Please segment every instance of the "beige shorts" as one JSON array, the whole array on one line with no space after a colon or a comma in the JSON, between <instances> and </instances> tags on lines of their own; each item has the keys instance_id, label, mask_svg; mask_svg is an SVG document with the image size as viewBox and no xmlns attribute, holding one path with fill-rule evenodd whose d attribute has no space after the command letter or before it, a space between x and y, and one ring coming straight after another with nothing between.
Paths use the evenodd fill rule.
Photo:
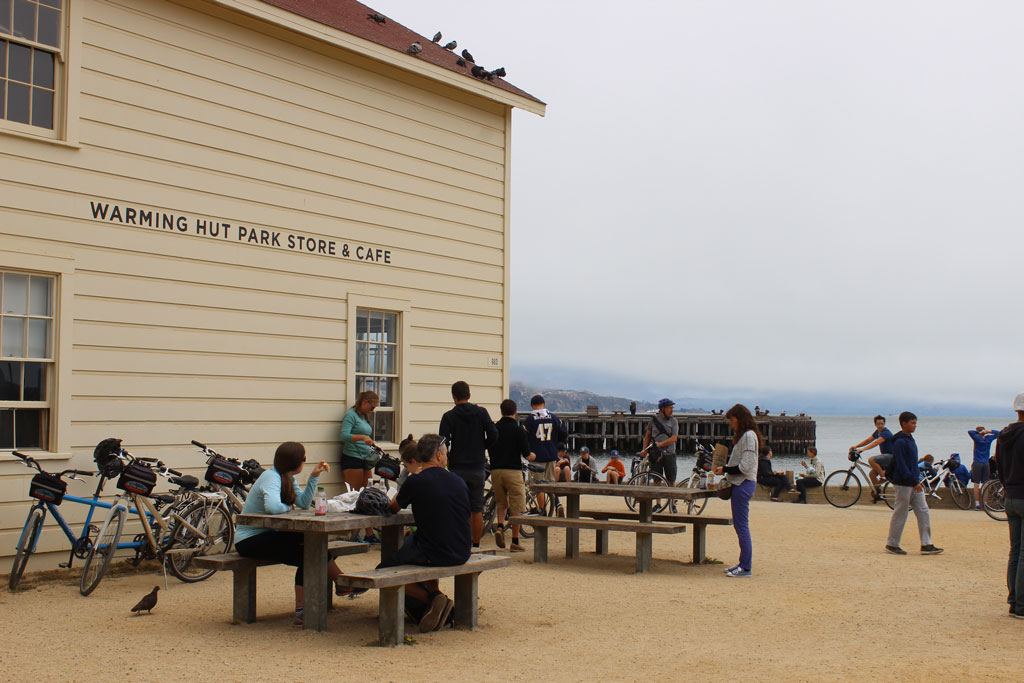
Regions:
<instances>
[{"instance_id":1,"label":"beige shorts","mask_svg":"<svg viewBox=\"0 0 1024 683\"><path fill-rule=\"evenodd\" d=\"M541 465L545 467L544 472L535 472L531 470L529 472L531 482L535 483L546 482L555 482L556 478L556 464L555 460L550 462L542 463L531 463L535 466Z\"/></svg>"},{"instance_id":2,"label":"beige shorts","mask_svg":"<svg viewBox=\"0 0 1024 683\"><path fill-rule=\"evenodd\" d=\"M492 489L497 506L507 506L512 514L520 514L526 511L525 483L522 477L521 470L511 470L497 469L491 471Z\"/></svg>"}]
</instances>

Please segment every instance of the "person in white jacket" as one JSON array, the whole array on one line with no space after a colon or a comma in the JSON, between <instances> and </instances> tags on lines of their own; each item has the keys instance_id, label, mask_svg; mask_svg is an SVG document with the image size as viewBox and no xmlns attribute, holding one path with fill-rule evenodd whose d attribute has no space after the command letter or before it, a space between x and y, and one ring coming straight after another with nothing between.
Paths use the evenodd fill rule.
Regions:
<instances>
[{"instance_id":1,"label":"person in white jacket","mask_svg":"<svg viewBox=\"0 0 1024 683\"><path fill-rule=\"evenodd\" d=\"M752 541L749 529L749 503L755 492L758 454L760 447L764 445L764 440L748 408L741 404L736 404L726 412L725 416L734 432L733 447L726 465L717 469L715 474L724 474L726 479L731 486L731 502L733 525L738 538L740 549L739 563L725 571L727 576L737 578L752 576Z\"/></svg>"}]
</instances>

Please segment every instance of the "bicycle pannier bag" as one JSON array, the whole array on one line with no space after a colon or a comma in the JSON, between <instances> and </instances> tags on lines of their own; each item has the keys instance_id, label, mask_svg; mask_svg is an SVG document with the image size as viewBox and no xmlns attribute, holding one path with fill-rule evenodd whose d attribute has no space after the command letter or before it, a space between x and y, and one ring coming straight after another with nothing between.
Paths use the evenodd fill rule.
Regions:
<instances>
[{"instance_id":1,"label":"bicycle pannier bag","mask_svg":"<svg viewBox=\"0 0 1024 683\"><path fill-rule=\"evenodd\" d=\"M389 455L383 455L373 470L379 476L385 479L393 481L397 479L401 471L401 462Z\"/></svg>"},{"instance_id":2,"label":"bicycle pannier bag","mask_svg":"<svg viewBox=\"0 0 1024 683\"><path fill-rule=\"evenodd\" d=\"M156 472L146 466L133 462L125 467L116 485L120 489L134 494L148 496L155 487L157 478Z\"/></svg>"},{"instance_id":3,"label":"bicycle pannier bag","mask_svg":"<svg viewBox=\"0 0 1024 683\"><path fill-rule=\"evenodd\" d=\"M229 487L233 486L241 480L243 471L241 467L226 459L222 458L215 458L208 467L204 478L209 482Z\"/></svg>"},{"instance_id":4,"label":"bicycle pannier bag","mask_svg":"<svg viewBox=\"0 0 1024 683\"><path fill-rule=\"evenodd\" d=\"M68 485L59 477L44 473L39 473L34 476L30 485L30 496L48 503L61 504Z\"/></svg>"}]
</instances>

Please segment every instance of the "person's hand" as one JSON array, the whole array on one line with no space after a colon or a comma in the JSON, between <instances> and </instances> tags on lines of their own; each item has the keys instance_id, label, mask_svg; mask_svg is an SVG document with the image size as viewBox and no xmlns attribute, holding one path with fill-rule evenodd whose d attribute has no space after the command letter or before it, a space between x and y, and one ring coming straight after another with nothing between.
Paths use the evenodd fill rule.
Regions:
<instances>
[{"instance_id":1,"label":"person's hand","mask_svg":"<svg viewBox=\"0 0 1024 683\"><path fill-rule=\"evenodd\" d=\"M364 443L369 446L375 446L374 442L371 437L364 435L355 435L354 440L357 438Z\"/></svg>"},{"instance_id":2,"label":"person's hand","mask_svg":"<svg viewBox=\"0 0 1024 683\"><path fill-rule=\"evenodd\" d=\"M806 461L801 460L801 466L805 467L807 466Z\"/></svg>"},{"instance_id":3,"label":"person's hand","mask_svg":"<svg viewBox=\"0 0 1024 683\"><path fill-rule=\"evenodd\" d=\"M923 491L923 485L919 483L914 487L914 491L919 492Z\"/></svg>"},{"instance_id":4,"label":"person's hand","mask_svg":"<svg viewBox=\"0 0 1024 683\"><path fill-rule=\"evenodd\" d=\"M535 453L530 453L527 457L526 459L531 462L536 460L536 456L537 457Z\"/></svg>"},{"instance_id":5,"label":"person's hand","mask_svg":"<svg viewBox=\"0 0 1024 683\"><path fill-rule=\"evenodd\" d=\"M322 472L330 470L329 464L324 461L320 461L312 470L311 476L318 477Z\"/></svg>"},{"instance_id":6,"label":"person's hand","mask_svg":"<svg viewBox=\"0 0 1024 683\"><path fill-rule=\"evenodd\" d=\"M722 475L724 472L724 467L715 467L714 470L714 474L717 475Z\"/></svg>"}]
</instances>

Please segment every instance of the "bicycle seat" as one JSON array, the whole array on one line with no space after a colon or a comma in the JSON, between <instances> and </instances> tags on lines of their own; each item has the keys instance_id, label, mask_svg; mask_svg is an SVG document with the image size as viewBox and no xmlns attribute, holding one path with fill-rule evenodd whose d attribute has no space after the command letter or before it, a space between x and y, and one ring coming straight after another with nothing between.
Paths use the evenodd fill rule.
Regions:
<instances>
[{"instance_id":1,"label":"bicycle seat","mask_svg":"<svg viewBox=\"0 0 1024 683\"><path fill-rule=\"evenodd\" d=\"M196 477L189 475L184 475L180 476L171 476L168 481L172 484L180 486L187 489L193 489L199 486L199 481Z\"/></svg>"},{"instance_id":2,"label":"bicycle seat","mask_svg":"<svg viewBox=\"0 0 1024 683\"><path fill-rule=\"evenodd\" d=\"M539 465L531 463L527 465L529 471L537 473L542 473L546 471L546 467L543 465Z\"/></svg>"},{"instance_id":3,"label":"bicycle seat","mask_svg":"<svg viewBox=\"0 0 1024 683\"><path fill-rule=\"evenodd\" d=\"M175 496L167 494L156 494L151 496L155 500L164 503L170 504L176 502Z\"/></svg>"}]
</instances>

